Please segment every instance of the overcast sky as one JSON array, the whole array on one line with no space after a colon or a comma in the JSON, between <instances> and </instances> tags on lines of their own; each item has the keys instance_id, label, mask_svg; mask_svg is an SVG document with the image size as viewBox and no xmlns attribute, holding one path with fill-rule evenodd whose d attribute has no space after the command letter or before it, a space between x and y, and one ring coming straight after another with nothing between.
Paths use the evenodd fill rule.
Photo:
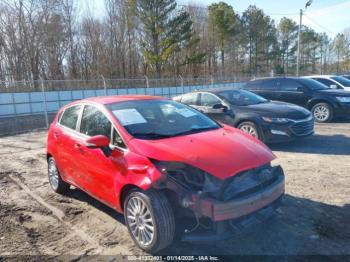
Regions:
<instances>
[{"instance_id":1,"label":"overcast sky","mask_svg":"<svg viewBox=\"0 0 350 262\"><path fill-rule=\"evenodd\" d=\"M326 32L329 36L334 37L337 33L341 32L346 28L350 28L350 0L314 0L311 6L307 9L302 23L311 27L318 32ZM278 22L283 16L289 17L298 22L299 20L299 15L298 15L300 8L304 8L307 0L253 0L249 1L243 0L229 0L224 1L232 6L236 12L242 12L250 5L255 5L258 7L263 9L265 13L269 15ZM79 9L83 12L88 9L92 10L93 14L97 17L103 16L104 12L104 0L80 0L80 5ZM184 4L195 3L205 6L218 1L212 0L178 0L178 4Z\"/></svg>"}]
</instances>

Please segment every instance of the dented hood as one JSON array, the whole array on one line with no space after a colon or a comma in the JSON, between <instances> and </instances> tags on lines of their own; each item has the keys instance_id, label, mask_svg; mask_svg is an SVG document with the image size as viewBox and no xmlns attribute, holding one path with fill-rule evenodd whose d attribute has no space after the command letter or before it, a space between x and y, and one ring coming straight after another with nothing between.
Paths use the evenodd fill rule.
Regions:
<instances>
[{"instance_id":1,"label":"dented hood","mask_svg":"<svg viewBox=\"0 0 350 262\"><path fill-rule=\"evenodd\" d=\"M226 127L215 130L188 135L170 138L155 140L143 140L135 138L129 141L129 146L134 152L156 160L165 161L183 162L201 169L222 180L235 175L242 171L258 167L272 161L275 157L269 148L261 142L237 129L227 126Z\"/></svg>"}]
</instances>

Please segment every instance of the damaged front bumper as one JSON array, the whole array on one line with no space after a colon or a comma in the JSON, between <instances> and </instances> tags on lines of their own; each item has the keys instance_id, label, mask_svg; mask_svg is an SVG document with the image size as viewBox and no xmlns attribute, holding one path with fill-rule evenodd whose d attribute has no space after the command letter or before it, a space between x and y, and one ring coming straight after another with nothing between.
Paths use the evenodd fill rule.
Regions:
<instances>
[{"instance_id":1,"label":"damaged front bumper","mask_svg":"<svg viewBox=\"0 0 350 262\"><path fill-rule=\"evenodd\" d=\"M190 203L187 207L192 210L195 216L199 219L204 218L212 221L212 227L208 230L196 231L189 233L184 233L182 237L182 241L194 242L199 241L201 242L221 240L229 238L234 234L241 233L246 229L265 221L274 215L276 209L280 204L284 194L285 188L285 182L283 170L279 167L277 167L272 169L274 173L274 178L273 182L252 193L246 194L228 201L222 201L206 196L199 194L192 194Z\"/></svg>"},{"instance_id":2,"label":"damaged front bumper","mask_svg":"<svg viewBox=\"0 0 350 262\"><path fill-rule=\"evenodd\" d=\"M247 215L263 208L272 203L278 199L283 195L285 190L284 181L284 176L282 170L277 170L274 172L280 172L277 176L276 180L273 183L257 192L228 201L221 201L207 197L203 197L198 194L193 194L191 203L190 207L193 211L199 217L207 217L214 221L220 221L234 219Z\"/></svg>"},{"instance_id":3,"label":"damaged front bumper","mask_svg":"<svg viewBox=\"0 0 350 262\"><path fill-rule=\"evenodd\" d=\"M211 229L208 230L185 232L182 236L181 240L185 242L210 242L223 240L231 238L234 235L238 235L253 227L265 222L274 216L275 211L280 205L282 200L282 196L263 208L247 215L236 219L227 220L221 221L216 221Z\"/></svg>"}]
</instances>

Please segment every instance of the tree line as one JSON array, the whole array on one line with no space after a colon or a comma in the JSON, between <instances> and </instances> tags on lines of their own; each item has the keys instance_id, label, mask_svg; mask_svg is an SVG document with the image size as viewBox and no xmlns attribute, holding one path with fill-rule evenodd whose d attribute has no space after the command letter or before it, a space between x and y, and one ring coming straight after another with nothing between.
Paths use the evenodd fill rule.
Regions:
<instances>
[{"instance_id":1,"label":"tree line","mask_svg":"<svg viewBox=\"0 0 350 262\"><path fill-rule=\"evenodd\" d=\"M220 77L245 76L259 76L273 73L277 75L293 75L296 71L296 66L298 25L292 19L284 17L278 23L261 9L255 6L250 6L241 14L228 4L220 2L205 6L195 4L183 6L177 4L175 0L105 0L105 16L95 17L92 9L80 16L76 0L2 0L0 4L0 81L14 81L48 79L52 80L75 79L96 79L102 75L107 78L139 78L145 76L157 78L215 76ZM331 39L326 33L319 33L307 26L303 26L301 36L300 69L301 74L321 73L341 73L350 71L350 28Z\"/></svg>"}]
</instances>

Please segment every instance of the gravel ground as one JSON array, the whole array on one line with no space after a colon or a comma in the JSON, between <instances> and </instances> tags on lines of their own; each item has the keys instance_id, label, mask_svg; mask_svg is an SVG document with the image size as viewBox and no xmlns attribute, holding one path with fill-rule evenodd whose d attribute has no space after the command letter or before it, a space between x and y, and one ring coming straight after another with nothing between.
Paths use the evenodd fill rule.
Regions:
<instances>
[{"instance_id":1,"label":"gravel ground","mask_svg":"<svg viewBox=\"0 0 350 262\"><path fill-rule=\"evenodd\" d=\"M189 244L178 241L162 253L176 255L315 255L350 255L350 123L316 125L316 135L302 141L271 146L286 174L286 196L274 219L263 226L258 226L229 240L206 244ZM53 256L66 255L70 258L85 258L89 255L146 255L133 244L123 223L123 217L79 190L74 189L64 196L58 195L51 191L47 178L45 152L46 132L36 132L0 138L0 256L27 255L48 255Z\"/></svg>"}]
</instances>

